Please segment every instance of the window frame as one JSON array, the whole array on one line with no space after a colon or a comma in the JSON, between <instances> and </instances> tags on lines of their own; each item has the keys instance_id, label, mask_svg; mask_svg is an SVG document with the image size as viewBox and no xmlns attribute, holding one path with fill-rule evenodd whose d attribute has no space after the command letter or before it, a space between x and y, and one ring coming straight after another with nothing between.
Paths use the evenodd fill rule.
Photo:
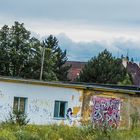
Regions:
<instances>
[{"instance_id":1,"label":"window frame","mask_svg":"<svg viewBox=\"0 0 140 140\"><path fill-rule=\"evenodd\" d=\"M25 97L14 96L13 103L13 111L16 110L14 104L15 104L15 100L17 97L17 111L20 111L21 107L21 103L20 105L21 102L21 99L24 99L24 106L23 113L26 114L27 112L27 107L28 99L29 98Z\"/></svg>"},{"instance_id":2,"label":"window frame","mask_svg":"<svg viewBox=\"0 0 140 140\"><path fill-rule=\"evenodd\" d=\"M66 114L68 106L68 101L56 100L54 102L54 114L53 115L54 119L66 119ZM60 114L60 105L61 103L65 103L64 117L61 117ZM57 101L59 103L57 116L55 116L55 105Z\"/></svg>"}]
</instances>

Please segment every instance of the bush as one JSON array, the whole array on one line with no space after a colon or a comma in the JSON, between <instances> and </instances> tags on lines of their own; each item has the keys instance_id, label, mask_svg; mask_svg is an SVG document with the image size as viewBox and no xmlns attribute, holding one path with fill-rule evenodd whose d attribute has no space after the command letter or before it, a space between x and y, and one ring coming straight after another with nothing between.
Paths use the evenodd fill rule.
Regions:
<instances>
[{"instance_id":1,"label":"bush","mask_svg":"<svg viewBox=\"0 0 140 140\"><path fill-rule=\"evenodd\" d=\"M136 110L134 113L130 115L132 122L132 130L138 127L139 115L139 114Z\"/></svg>"},{"instance_id":2,"label":"bush","mask_svg":"<svg viewBox=\"0 0 140 140\"><path fill-rule=\"evenodd\" d=\"M16 124L22 126L23 125L27 125L29 123L29 119L27 119L27 115L24 113L23 112L23 111L14 110L12 114L10 111L9 116L4 123L12 124Z\"/></svg>"},{"instance_id":3,"label":"bush","mask_svg":"<svg viewBox=\"0 0 140 140\"><path fill-rule=\"evenodd\" d=\"M16 138L13 132L6 129L2 129L1 131L0 129L0 140L16 140Z\"/></svg>"},{"instance_id":4,"label":"bush","mask_svg":"<svg viewBox=\"0 0 140 140\"><path fill-rule=\"evenodd\" d=\"M23 126L7 124L6 123L2 125L0 125L0 140L138 140L140 137L140 129L128 130L111 130L105 133L99 129L94 129L90 126L71 127L62 125L48 125L44 126L34 125L27 125Z\"/></svg>"}]
</instances>

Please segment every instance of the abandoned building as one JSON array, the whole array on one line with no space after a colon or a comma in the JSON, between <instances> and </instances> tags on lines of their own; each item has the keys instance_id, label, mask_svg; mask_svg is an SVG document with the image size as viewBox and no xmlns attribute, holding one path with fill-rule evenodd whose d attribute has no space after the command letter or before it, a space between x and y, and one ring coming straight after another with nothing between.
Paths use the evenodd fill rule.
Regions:
<instances>
[{"instance_id":1,"label":"abandoned building","mask_svg":"<svg viewBox=\"0 0 140 140\"><path fill-rule=\"evenodd\" d=\"M74 83L52 82L46 82L33 80L17 79L2 77L0 77L0 121L4 121L8 117L9 113L13 111L14 109L22 111L27 114L31 124L50 124L55 123L59 124L61 123L65 124L80 125L81 123L89 121L89 120L95 124L100 124L105 122L114 127L125 127L129 128L131 125L131 118L130 116L136 112L140 113L140 88L132 86L123 86L95 84L79 83Z\"/></svg>"}]
</instances>

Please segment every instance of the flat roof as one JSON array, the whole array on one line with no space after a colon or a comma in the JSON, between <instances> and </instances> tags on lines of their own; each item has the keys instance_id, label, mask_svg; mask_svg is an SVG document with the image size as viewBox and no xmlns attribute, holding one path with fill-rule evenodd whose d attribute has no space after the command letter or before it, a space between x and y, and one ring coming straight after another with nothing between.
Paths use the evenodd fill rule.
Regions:
<instances>
[{"instance_id":1,"label":"flat roof","mask_svg":"<svg viewBox=\"0 0 140 140\"><path fill-rule=\"evenodd\" d=\"M3 82L20 83L28 84L39 85L45 86L62 87L66 88L83 89L87 90L104 91L109 91L125 93L132 94L140 93L140 87L134 86L123 86L107 84L100 84L92 83L76 82L50 82L37 80L29 79L23 79L19 78L7 77L0 76L0 81Z\"/></svg>"}]
</instances>

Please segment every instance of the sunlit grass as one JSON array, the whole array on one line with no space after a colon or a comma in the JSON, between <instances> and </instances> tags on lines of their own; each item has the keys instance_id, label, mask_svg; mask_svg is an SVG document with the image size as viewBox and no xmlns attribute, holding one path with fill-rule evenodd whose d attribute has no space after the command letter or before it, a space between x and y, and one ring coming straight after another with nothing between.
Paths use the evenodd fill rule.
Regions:
<instances>
[{"instance_id":1,"label":"sunlit grass","mask_svg":"<svg viewBox=\"0 0 140 140\"><path fill-rule=\"evenodd\" d=\"M48 125L44 126L30 125L22 126L7 124L2 124L0 127L0 140L140 140L140 129L128 130L110 130L105 132L98 129L94 129L90 127L72 127L61 125Z\"/></svg>"}]
</instances>

